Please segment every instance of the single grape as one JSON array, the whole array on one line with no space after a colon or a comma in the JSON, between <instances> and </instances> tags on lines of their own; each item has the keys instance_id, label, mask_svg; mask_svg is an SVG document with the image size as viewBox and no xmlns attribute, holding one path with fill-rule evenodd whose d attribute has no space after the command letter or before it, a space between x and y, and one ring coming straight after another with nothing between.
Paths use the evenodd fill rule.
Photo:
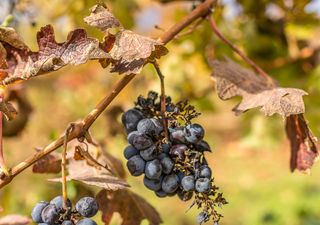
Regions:
<instances>
[{"instance_id":1,"label":"single grape","mask_svg":"<svg viewBox=\"0 0 320 225\"><path fill-rule=\"evenodd\" d=\"M185 174L183 172L179 171L177 171L176 174L178 177L180 184L182 180L185 176Z\"/></svg>"},{"instance_id":2,"label":"single grape","mask_svg":"<svg viewBox=\"0 0 320 225\"><path fill-rule=\"evenodd\" d=\"M133 139L132 144L135 148L139 150L143 150L153 145L152 139L148 137L148 136L144 134L139 134L141 135L134 135Z\"/></svg>"},{"instance_id":3,"label":"single grape","mask_svg":"<svg viewBox=\"0 0 320 225\"><path fill-rule=\"evenodd\" d=\"M186 137L185 139L186 133L185 135L184 127L180 127L176 128L171 128L169 129L170 133L170 138L172 142L177 144L182 143L186 143Z\"/></svg>"},{"instance_id":4,"label":"single grape","mask_svg":"<svg viewBox=\"0 0 320 225\"><path fill-rule=\"evenodd\" d=\"M44 201L40 201L40 202L36 204L32 211L31 215L32 219L35 223L41 223L43 222L41 217L41 213L44 208L48 205L49 205L49 203Z\"/></svg>"},{"instance_id":5,"label":"single grape","mask_svg":"<svg viewBox=\"0 0 320 225\"><path fill-rule=\"evenodd\" d=\"M160 161L158 159L154 159L154 160L147 162L145 168L145 174L147 178L152 179L159 179L162 173L162 167Z\"/></svg>"},{"instance_id":6,"label":"single grape","mask_svg":"<svg viewBox=\"0 0 320 225\"><path fill-rule=\"evenodd\" d=\"M174 157L178 157L179 159L184 160L185 158L185 152L187 151L188 147L186 145L182 144L176 144L178 145L173 145L170 150L170 155Z\"/></svg>"},{"instance_id":7,"label":"single grape","mask_svg":"<svg viewBox=\"0 0 320 225\"><path fill-rule=\"evenodd\" d=\"M199 176L203 178L208 178L210 179L212 174L211 169L206 165L202 165L200 168L200 172Z\"/></svg>"},{"instance_id":8,"label":"single grape","mask_svg":"<svg viewBox=\"0 0 320 225\"><path fill-rule=\"evenodd\" d=\"M191 143L196 143L200 141L204 136L205 132L202 126L198 124L190 124L185 127L184 132L186 133L185 137L188 142Z\"/></svg>"},{"instance_id":9,"label":"single grape","mask_svg":"<svg viewBox=\"0 0 320 225\"><path fill-rule=\"evenodd\" d=\"M63 203L64 201L63 196L57 196L51 200L50 203L51 204L55 205L59 212L60 212L64 211L63 207ZM72 204L70 200L68 198L66 204L66 205L68 208L72 208Z\"/></svg>"},{"instance_id":10,"label":"single grape","mask_svg":"<svg viewBox=\"0 0 320 225\"><path fill-rule=\"evenodd\" d=\"M51 225L48 223L38 223L38 225Z\"/></svg>"},{"instance_id":11,"label":"single grape","mask_svg":"<svg viewBox=\"0 0 320 225\"><path fill-rule=\"evenodd\" d=\"M195 144L195 150L199 151L200 152L208 151L211 152L211 149L209 145L206 141L202 140L196 143Z\"/></svg>"},{"instance_id":12,"label":"single grape","mask_svg":"<svg viewBox=\"0 0 320 225\"><path fill-rule=\"evenodd\" d=\"M149 161L155 159L157 156L157 150L155 145L153 145L147 148L148 149L142 150L140 151L140 155L144 160Z\"/></svg>"},{"instance_id":13,"label":"single grape","mask_svg":"<svg viewBox=\"0 0 320 225\"><path fill-rule=\"evenodd\" d=\"M48 204L42 211L41 216L42 220L44 223L53 224L59 219L60 215L58 210L54 204Z\"/></svg>"},{"instance_id":14,"label":"single grape","mask_svg":"<svg viewBox=\"0 0 320 225\"><path fill-rule=\"evenodd\" d=\"M162 190L169 194L171 194L176 193L174 192L178 189L179 183L178 185L178 180L179 180L177 175L173 174L169 174L171 175L166 175L163 180L162 183Z\"/></svg>"},{"instance_id":15,"label":"single grape","mask_svg":"<svg viewBox=\"0 0 320 225\"><path fill-rule=\"evenodd\" d=\"M162 160L164 158L169 157L169 155L165 153L161 152L163 153L160 153L157 157L157 159Z\"/></svg>"},{"instance_id":16,"label":"single grape","mask_svg":"<svg viewBox=\"0 0 320 225\"><path fill-rule=\"evenodd\" d=\"M85 218L80 220L75 224L78 225L97 225L97 223L93 220L89 218Z\"/></svg>"},{"instance_id":17,"label":"single grape","mask_svg":"<svg viewBox=\"0 0 320 225\"><path fill-rule=\"evenodd\" d=\"M161 190L155 192L156 196L162 198L167 197L165 196L169 196L168 195L166 192L161 189Z\"/></svg>"},{"instance_id":18,"label":"single grape","mask_svg":"<svg viewBox=\"0 0 320 225\"><path fill-rule=\"evenodd\" d=\"M203 223L207 222L209 220L209 216L207 212L203 211L204 212L200 212L197 217L197 223L201 225Z\"/></svg>"},{"instance_id":19,"label":"single grape","mask_svg":"<svg viewBox=\"0 0 320 225\"><path fill-rule=\"evenodd\" d=\"M195 188L195 180L194 176L190 175L188 176L183 177L181 181L181 185L184 191L193 191Z\"/></svg>"},{"instance_id":20,"label":"single grape","mask_svg":"<svg viewBox=\"0 0 320 225\"><path fill-rule=\"evenodd\" d=\"M167 155L170 151L170 145L166 143L165 143L161 145L162 149L163 154L164 153L167 153Z\"/></svg>"},{"instance_id":21,"label":"single grape","mask_svg":"<svg viewBox=\"0 0 320 225\"><path fill-rule=\"evenodd\" d=\"M135 130L136 130L138 122L144 117L141 111L140 111L136 109L131 109L122 114L122 122L124 126L127 133L129 133Z\"/></svg>"},{"instance_id":22,"label":"single grape","mask_svg":"<svg viewBox=\"0 0 320 225\"><path fill-rule=\"evenodd\" d=\"M132 146L130 145L126 147L124 151L124 155L126 159L128 159L135 155L138 155L139 154L139 150L136 149Z\"/></svg>"},{"instance_id":23,"label":"single grape","mask_svg":"<svg viewBox=\"0 0 320 225\"><path fill-rule=\"evenodd\" d=\"M62 225L74 225L72 221L68 220L66 220L62 222Z\"/></svg>"},{"instance_id":24,"label":"single grape","mask_svg":"<svg viewBox=\"0 0 320 225\"><path fill-rule=\"evenodd\" d=\"M133 145L133 141L135 136L142 135L140 132L137 131L133 131L129 133L127 137L127 140L129 144Z\"/></svg>"},{"instance_id":25,"label":"single grape","mask_svg":"<svg viewBox=\"0 0 320 225\"><path fill-rule=\"evenodd\" d=\"M174 167L174 163L171 159L170 157L163 157L165 158L161 159L162 170L164 174L170 174L172 171Z\"/></svg>"},{"instance_id":26,"label":"single grape","mask_svg":"<svg viewBox=\"0 0 320 225\"><path fill-rule=\"evenodd\" d=\"M161 123L159 120L152 118L148 118L140 120L137 126L137 131L139 131L141 133L145 134L149 136L156 136L160 134L163 130L163 128Z\"/></svg>"},{"instance_id":27,"label":"single grape","mask_svg":"<svg viewBox=\"0 0 320 225\"><path fill-rule=\"evenodd\" d=\"M89 197L83 197L76 203L75 208L83 217L93 217L97 213L99 209L97 201L96 202L95 198Z\"/></svg>"},{"instance_id":28,"label":"single grape","mask_svg":"<svg viewBox=\"0 0 320 225\"><path fill-rule=\"evenodd\" d=\"M210 190L211 186L210 179L206 178L200 178L196 180L195 187L196 191L201 192L199 193L208 192Z\"/></svg>"},{"instance_id":29,"label":"single grape","mask_svg":"<svg viewBox=\"0 0 320 225\"><path fill-rule=\"evenodd\" d=\"M143 182L144 180L144 185L149 189L155 191L159 191L161 188L161 178L158 180L152 180L148 178L145 175Z\"/></svg>"},{"instance_id":30,"label":"single grape","mask_svg":"<svg viewBox=\"0 0 320 225\"><path fill-rule=\"evenodd\" d=\"M144 173L145 167L145 161L138 155L136 155L132 157L127 161L127 167L132 176L138 176Z\"/></svg>"},{"instance_id":31,"label":"single grape","mask_svg":"<svg viewBox=\"0 0 320 225\"><path fill-rule=\"evenodd\" d=\"M178 193L178 197L181 199L179 200L186 201L190 200L193 196L193 192L187 192L179 190Z\"/></svg>"}]
</instances>

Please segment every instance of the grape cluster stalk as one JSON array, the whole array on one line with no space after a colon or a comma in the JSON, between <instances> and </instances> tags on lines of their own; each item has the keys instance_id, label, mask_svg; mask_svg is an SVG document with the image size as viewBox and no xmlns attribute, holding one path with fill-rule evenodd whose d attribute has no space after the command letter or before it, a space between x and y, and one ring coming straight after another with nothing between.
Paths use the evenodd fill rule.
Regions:
<instances>
[{"instance_id":1,"label":"grape cluster stalk","mask_svg":"<svg viewBox=\"0 0 320 225\"><path fill-rule=\"evenodd\" d=\"M96 215L99 209L98 204L95 198L89 197L84 197L79 200L76 204L74 209L72 209L72 203L68 198L64 207L64 200L63 196L58 196L54 198L49 202L43 201L38 202L33 209L31 214L32 220L36 223L40 225L60 225L58 224L65 225L98 225L95 221L90 218Z\"/></svg>"},{"instance_id":2,"label":"grape cluster stalk","mask_svg":"<svg viewBox=\"0 0 320 225\"><path fill-rule=\"evenodd\" d=\"M143 181L145 186L156 194L160 198L177 195L182 201L194 200L191 206L195 205L201 209L197 219L200 224L211 219L217 223L222 216L216 211L216 207L227 203L222 194L217 191L218 187L214 185L213 173L205 158L204 152L212 152L209 144L204 140L205 130L200 124L192 123L192 120L200 115L193 106L189 105L187 101L182 101L174 104L169 96L165 98L165 115L161 110L161 100L156 92L151 91L146 98L139 96L134 108L127 110L122 116L122 122L127 134L127 139L129 144L124 150L124 155L127 160L127 168L132 176L137 176L144 175ZM164 129L164 124L168 125L167 129ZM165 124L162 120L166 120Z\"/></svg>"}]
</instances>

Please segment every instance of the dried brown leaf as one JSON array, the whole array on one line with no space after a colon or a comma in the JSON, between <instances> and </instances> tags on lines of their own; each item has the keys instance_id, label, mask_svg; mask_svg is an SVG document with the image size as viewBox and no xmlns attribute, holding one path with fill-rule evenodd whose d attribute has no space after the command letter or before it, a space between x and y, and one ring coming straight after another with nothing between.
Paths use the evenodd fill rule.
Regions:
<instances>
[{"instance_id":1,"label":"dried brown leaf","mask_svg":"<svg viewBox=\"0 0 320 225\"><path fill-rule=\"evenodd\" d=\"M31 219L27 217L15 214L11 214L13 215L8 215L0 218L0 225L26 225L30 223L31 223Z\"/></svg>"},{"instance_id":2,"label":"dried brown leaf","mask_svg":"<svg viewBox=\"0 0 320 225\"><path fill-rule=\"evenodd\" d=\"M291 145L291 156L290 165L291 171L297 170L305 172L309 172L311 168L315 161L319 159L319 154L317 144L317 139L312 133L312 132L308 126L306 121L302 113L298 115L292 115L286 118L286 129L287 135Z\"/></svg>"},{"instance_id":3,"label":"dried brown leaf","mask_svg":"<svg viewBox=\"0 0 320 225\"><path fill-rule=\"evenodd\" d=\"M84 29L78 29L71 32L69 34L66 42L62 43L56 43L54 35L54 31L51 25L47 25L40 30L37 35L37 39L39 48L39 52L32 52L27 48L17 48L9 43L7 45L5 41L1 41L6 51L6 60L9 68L0 68L0 73L7 73L8 76L3 80L4 84L12 82L16 80L25 80L31 77L57 70L67 65L77 65L82 64L90 60L105 58L109 57L108 53L100 49L98 39L88 38Z\"/></svg>"},{"instance_id":4,"label":"dried brown leaf","mask_svg":"<svg viewBox=\"0 0 320 225\"><path fill-rule=\"evenodd\" d=\"M13 28L0 26L0 41L1 43L5 43L15 48L23 50L29 50L28 46L25 44L23 40L17 32Z\"/></svg>"},{"instance_id":5,"label":"dried brown leaf","mask_svg":"<svg viewBox=\"0 0 320 225\"><path fill-rule=\"evenodd\" d=\"M117 18L108 10L106 6L99 4L97 5L96 5L90 9L91 13L90 15L84 18L84 21L89 25L97 28L101 30L102 31L106 31L111 28L117 27L121 27L121 24Z\"/></svg>"},{"instance_id":6,"label":"dried brown leaf","mask_svg":"<svg viewBox=\"0 0 320 225\"><path fill-rule=\"evenodd\" d=\"M61 171L61 154L54 152L50 154L45 156L39 160L33 165L32 169L33 173L60 173Z\"/></svg>"},{"instance_id":7,"label":"dried brown leaf","mask_svg":"<svg viewBox=\"0 0 320 225\"><path fill-rule=\"evenodd\" d=\"M279 87L273 82L261 76L259 76L229 59L225 61L220 61L216 60L211 63L214 70L213 77L215 78L218 95L221 99L226 100L236 96L242 96L243 98L241 102L233 109L238 115L250 109L258 107L265 113L263 114L270 116L277 113L285 117L290 115L304 113L305 109L302 96L307 94L306 92L300 89Z\"/></svg>"},{"instance_id":8,"label":"dried brown leaf","mask_svg":"<svg viewBox=\"0 0 320 225\"><path fill-rule=\"evenodd\" d=\"M123 190L119 190L115 192L110 192L103 190L99 192L96 198L98 202L100 210L102 211L102 220L106 225L110 224L111 218L112 220L113 213L117 212L121 215L122 219L122 225L140 225L143 219L147 219L150 225L157 225L163 222L159 214L154 208L153 206L148 203L145 199L128 189Z\"/></svg>"}]
</instances>

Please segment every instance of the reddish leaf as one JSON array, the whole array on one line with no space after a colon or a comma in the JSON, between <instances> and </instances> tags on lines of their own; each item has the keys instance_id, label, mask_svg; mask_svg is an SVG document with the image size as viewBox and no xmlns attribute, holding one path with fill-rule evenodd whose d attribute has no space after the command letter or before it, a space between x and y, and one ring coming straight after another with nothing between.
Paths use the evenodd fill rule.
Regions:
<instances>
[{"instance_id":1,"label":"reddish leaf","mask_svg":"<svg viewBox=\"0 0 320 225\"><path fill-rule=\"evenodd\" d=\"M163 222L160 216L156 210L143 198L127 189L119 190L115 192L110 192L103 190L99 192L96 198L98 202L100 210L102 211L102 220L106 225L110 224L111 218L112 220L113 213L117 212L121 215L122 219L122 225L140 225L142 220L146 219L150 222L148 224L157 225Z\"/></svg>"},{"instance_id":2,"label":"reddish leaf","mask_svg":"<svg viewBox=\"0 0 320 225\"><path fill-rule=\"evenodd\" d=\"M77 29L69 34L66 42L62 43L58 43L55 41L54 32L52 26L48 25L40 29L37 35L37 39L39 47L39 52L32 52L27 48L18 48L2 40L1 42L6 50L7 55L6 60L8 65L8 69L2 68L1 72L5 72L9 74L3 81L4 84L17 80L29 79L31 77L57 70L69 64L74 65L83 64L89 60L96 59L107 58L110 56L99 47L99 40L87 37L86 32L82 29Z\"/></svg>"},{"instance_id":3,"label":"reddish leaf","mask_svg":"<svg viewBox=\"0 0 320 225\"><path fill-rule=\"evenodd\" d=\"M317 145L317 139L312 133L305 120L303 114L297 115L292 115L286 118L286 129L287 135L290 141L291 147L291 157L290 166L292 172L296 169L300 171L309 172L311 168L314 163L319 157Z\"/></svg>"},{"instance_id":4,"label":"reddish leaf","mask_svg":"<svg viewBox=\"0 0 320 225\"><path fill-rule=\"evenodd\" d=\"M214 70L213 77L215 78L218 95L221 99L226 100L236 96L242 96L243 98L240 104L237 105L233 110L238 114L242 113L250 109L258 107L267 115L270 116L276 113L286 117L290 115L304 113L305 110L302 96L308 94L304 91L299 89L278 87L273 81L268 80L261 76L256 75L251 71L242 67L229 59L226 61L220 61L216 60L211 63Z\"/></svg>"},{"instance_id":5,"label":"reddish leaf","mask_svg":"<svg viewBox=\"0 0 320 225\"><path fill-rule=\"evenodd\" d=\"M0 225L26 225L30 223L32 223L31 222L30 218L24 216L13 214L12 215L8 215L0 218Z\"/></svg>"}]
</instances>

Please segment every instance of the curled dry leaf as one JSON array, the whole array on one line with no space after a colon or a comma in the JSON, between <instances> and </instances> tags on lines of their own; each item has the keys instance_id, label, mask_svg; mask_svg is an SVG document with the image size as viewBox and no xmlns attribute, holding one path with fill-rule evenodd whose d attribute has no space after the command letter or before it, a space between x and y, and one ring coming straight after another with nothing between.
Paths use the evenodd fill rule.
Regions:
<instances>
[{"instance_id":1,"label":"curled dry leaf","mask_svg":"<svg viewBox=\"0 0 320 225\"><path fill-rule=\"evenodd\" d=\"M240 114L252 108L260 107L264 114L270 116L277 113L285 117L290 115L304 113L305 109L302 96L307 94L306 92L300 89L278 87L275 82L258 75L247 69L241 66L229 59L225 61L214 60L211 64L214 71L212 76L216 81L216 87L218 95L221 99L226 100L236 96L242 96L243 98L241 102L233 110L236 114Z\"/></svg>"},{"instance_id":2,"label":"curled dry leaf","mask_svg":"<svg viewBox=\"0 0 320 225\"><path fill-rule=\"evenodd\" d=\"M51 25L47 25L40 30L37 35L37 40L39 48L39 52L32 52L27 46L15 44L20 42L21 39L14 30L15 35L11 35L15 38L15 41L11 40L9 41L0 39L0 42L3 46L6 52L6 62L9 67L0 67L0 73L6 75L2 82L3 84L7 84L17 80L25 80L31 77L57 70L69 64L72 65L77 65L85 63L89 60L105 58L109 57L108 53L99 48L99 41L96 39L88 38L84 29L78 29L71 32L69 34L66 42L62 43L57 43L55 40L54 31ZM5 28L0 27L0 34Z\"/></svg>"},{"instance_id":3,"label":"curled dry leaf","mask_svg":"<svg viewBox=\"0 0 320 225\"><path fill-rule=\"evenodd\" d=\"M156 225L162 223L162 219L158 213L145 199L129 190L130 189L124 189L113 192L109 192L105 190L100 191L96 197L99 207L102 212L102 220L106 225L110 224L114 212L118 212L122 218L122 225L140 225L143 219L148 219L149 224Z\"/></svg>"},{"instance_id":4,"label":"curled dry leaf","mask_svg":"<svg viewBox=\"0 0 320 225\"><path fill-rule=\"evenodd\" d=\"M112 64L111 72L117 72L121 74L138 74L141 70L144 65L148 60L152 60L156 58L159 58L167 53L167 49L163 45L162 43L151 38L139 35L129 30L124 30L120 23L109 11L105 6L100 5L96 5L91 12L90 16L86 17L85 22L89 25L97 28L106 33L105 44L104 42L105 48L109 53L112 58L106 63L101 64L105 67L110 63ZM118 27L119 31L114 35L109 33L109 29L113 27Z\"/></svg>"},{"instance_id":5,"label":"curled dry leaf","mask_svg":"<svg viewBox=\"0 0 320 225\"><path fill-rule=\"evenodd\" d=\"M31 219L27 217L19 215L13 214L12 215L8 215L0 218L0 225L26 225L31 223Z\"/></svg>"},{"instance_id":6,"label":"curled dry leaf","mask_svg":"<svg viewBox=\"0 0 320 225\"><path fill-rule=\"evenodd\" d=\"M311 168L314 163L319 157L317 145L317 138L313 135L304 118L303 114L296 115L292 115L286 118L286 130L291 146L291 154L290 167L293 172L296 168L300 171L309 172Z\"/></svg>"}]
</instances>

